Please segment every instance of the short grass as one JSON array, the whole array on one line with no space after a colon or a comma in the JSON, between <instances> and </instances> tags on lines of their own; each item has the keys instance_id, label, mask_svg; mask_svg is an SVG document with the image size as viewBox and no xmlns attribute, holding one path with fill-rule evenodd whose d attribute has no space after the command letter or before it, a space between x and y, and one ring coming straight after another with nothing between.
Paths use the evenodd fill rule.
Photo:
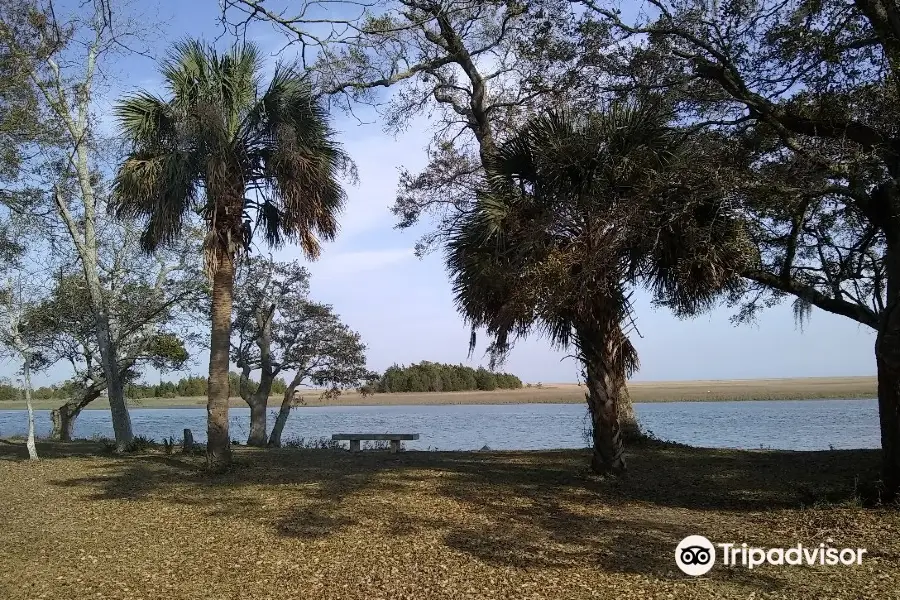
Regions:
<instances>
[{"instance_id":1,"label":"short grass","mask_svg":"<svg viewBox=\"0 0 900 600\"><path fill-rule=\"evenodd\" d=\"M586 471L586 452L360 453L333 451L236 449L236 468L226 476L212 477L201 469L203 457L152 453L124 456L98 455L98 444L39 445L46 458L35 465L24 461L22 444L0 443L0 598L213 599L462 599L679 598L886 599L900 596L900 512L894 508L861 508L855 499L860 484L877 476L877 451L790 452L713 450L654 445L629 451L629 476L619 480L599 480ZM718 565L706 576L690 579L674 567L674 546L688 534L702 534L716 542L742 542L767 547L830 544L869 549L861 567L761 567L752 571Z\"/></svg>"},{"instance_id":2,"label":"short grass","mask_svg":"<svg viewBox=\"0 0 900 600\"><path fill-rule=\"evenodd\" d=\"M767 400L786 399L862 398L876 397L877 383L875 377L831 377L827 378L806 378L651 382L629 382L629 391L633 401L638 402ZM346 392L336 399L324 400L320 398L321 390L308 390L303 393L306 406L341 405L424 405L474 404L549 403L584 403L585 388L574 384L546 384L541 386L511 390L435 393L407 393L377 394L364 397L354 391ZM150 398L133 401L132 405L140 408L205 407L206 397L178 397L174 398ZM56 408L61 402L57 400L35 402L35 406L40 409ZM0 409L20 409L25 407L23 402L0 402ZM101 399L87 408L109 409L105 399ZM272 408L280 406L281 397L271 397L269 403ZM245 403L239 398L232 398L232 407L246 407Z\"/></svg>"}]
</instances>

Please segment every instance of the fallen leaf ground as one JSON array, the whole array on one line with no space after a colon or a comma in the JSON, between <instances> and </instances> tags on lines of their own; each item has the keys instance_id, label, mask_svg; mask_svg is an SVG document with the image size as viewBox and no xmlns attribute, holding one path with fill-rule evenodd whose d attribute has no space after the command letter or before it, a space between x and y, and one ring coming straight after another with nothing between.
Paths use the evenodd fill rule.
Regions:
<instances>
[{"instance_id":1,"label":"fallen leaf ground","mask_svg":"<svg viewBox=\"0 0 900 600\"><path fill-rule=\"evenodd\" d=\"M46 458L34 465L23 460L23 446L0 442L0 599L279 599L598 598L845 598L900 599L900 510L861 508L853 501L857 483L877 476L878 453L866 451L804 452L746 452L651 446L631 451L628 478L602 481L588 474L584 452L364 453L325 451L238 449L234 471L218 478L202 472L202 457L151 453L121 457L102 455L94 444L40 445ZM815 546L831 537L833 546L868 548L862 566L729 568L717 564L705 577L685 577L674 564L674 546L688 534L701 534L716 542L744 542L761 547Z\"/></svg>"}]
</instances>

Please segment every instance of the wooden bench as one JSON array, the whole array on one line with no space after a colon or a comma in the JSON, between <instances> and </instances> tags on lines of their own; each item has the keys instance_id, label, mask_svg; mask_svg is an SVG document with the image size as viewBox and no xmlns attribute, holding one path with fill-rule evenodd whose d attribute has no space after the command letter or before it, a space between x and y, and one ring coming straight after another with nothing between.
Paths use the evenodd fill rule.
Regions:
<instances>
[{"instance_id":1,"label":"wooden bench","mask_svg":"<svg viewBox=\"0 0 900 600\"><path fill-rule=\"evenodd\" d=\"M419 440L419 433L405 434L399 434L387 433L383 434L371 433L362 433L358 434L344 433L332 434L332 441L350 441L350 452L358 452L361 448L360 443L362 440L381 441L390 441L390 452L395 453L400 450L400 442L404 440Z\"/></svg>"}]
</instances>

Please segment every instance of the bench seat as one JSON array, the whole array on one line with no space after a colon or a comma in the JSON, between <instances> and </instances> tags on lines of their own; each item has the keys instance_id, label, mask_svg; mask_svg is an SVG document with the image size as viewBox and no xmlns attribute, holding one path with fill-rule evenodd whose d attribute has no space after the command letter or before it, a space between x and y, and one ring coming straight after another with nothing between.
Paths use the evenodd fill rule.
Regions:
<instances>
[{"instance_id":1,"label":"bench seat","mask_svg":"<svg viewBox=\"0 0 900 600\"><path fill-rule=\"evenodd\" d=\"M404 440L419 440L419 433L338 433L332 435L332 441L350 441L350 449L353 453L361 450L360 442L364 440L377 441L391 441L391 452L395 453L400 450L400 442Z\"/></svg>"}]
</instances>

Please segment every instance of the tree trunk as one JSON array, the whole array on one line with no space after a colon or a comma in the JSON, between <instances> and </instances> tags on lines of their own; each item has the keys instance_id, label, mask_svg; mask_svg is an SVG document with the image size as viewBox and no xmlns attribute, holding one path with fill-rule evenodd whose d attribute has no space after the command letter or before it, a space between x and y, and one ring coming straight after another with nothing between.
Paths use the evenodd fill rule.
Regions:
<instances>
[{"instance_id":1,"label":"tree trunk","mask_svg":"<svg viewBox=\"0 0 900 600\"><path fill-rule=\"evenodd\" d=\"M268 393L262 395L257 392L250 397L247 402L250 407L250 430L247 442L247 446L265 447L267 444L267 407Z\"/></svg>"},{"instance_id":2,"label":"tree trunk","mask_svg":"<svg viewBox=\"0 0 900 600\"><path fill-rule=\"evenodd\" d=\"M900 497L900 261L894 250L893 245L889 245L886 259L887 283L887 308L882 314L876 341L875 348L878 382L878 401L882 451L882 465L883 497L884 501L892 501Z\"/></svg>"},{"instance_id":3,"label":"tree trunk","mask_svg":"<svg viewBox=\"0 0 900 600\"><path fill-rule=\"evenodd\" d=\"M588 390L586 397L591 417L592 427L593 453L591 467L594 472L600 474L619 474L624 472L626 468L624 456L622 434L617 407L619 386L615 378L604 368L602 359L598 357L591 357L586 364L586 383Z\"/></svg>"},{"instance_id":4,"label":"tree trunk","mask_svg":"<svg viewBox=\"0 0 900 600\"><path fill-rule=\"evenodd\" d=\"M263 365L259 384L255 392L251 393L249 388L251 367L245 364L240 365L242 369L240 381L240 392L241 396L250 408L250 430L247 442L247 446L265 447L267 443L267 402L276 373L268 362L268 346L262 351Z\"/></svg>"},{"instance_id":5,"label":"tree trunk","mask_svg":"<svg viewBox=\"0 0 900 600\"><path fill-rule=\"evenodd\" d=\"M100 396L103 387L94 387L92 386L85 389L80 396L71 399L57 409L51 410L51 419L52 423L51 438L60 441L72 441L74 425L77 418L85 407Z\"/></svg>"},{"instance_id":6,"label":"tree trunk","mask_svg":"<svg viewBox=\"0 0 900 600\"><path fill-rule=\"evenodd\" d=\"M282 433L290 413L291 408L293 405L293 399L296 389L299 384L296 379L288 386L284 394L282 403L270 436L268 445L271 447L280 447Z\"/></svg>"},{"instance_id":7,"label":"tree trunk","mask_svg":"<svg viewBox=\"0 0 900 600\"><path fill-rule=\"evenodd\" d=\"M231 464L231 442L229 434L229 380L231 319L234 276L234 258L232 252L224 251L220 255L217 269L213 277L210 353L207 408L208 419L207 468L214 472L224 472Z\"/></svg>"},{"instance_id":8,"label":"tree trunk","mask_svg":"<svg viewBox=\"0 0 900 600\"><path fill-rule=\"evenodd\" d=\"M619 381L618 404L618 411L619 421L621 428L623 440L628 441L638 440L642 435L639 423L638 423L628 389L626 380Z\"/></svg>"},{"instance_id":9,"label":"tree trunk","mask_svg":"<svg viewBox=\"0 0 900 600\"><path fill-rule=\"evenodd\" d=\"M900 241L888 237L885 265L887 283L886 308L881 315L875 347L878 382L878 400L882 453L882 466L883 500L889 502L900 498L900 249Z\"/></svg>"},{"instance_id":10,"label":"tree trunk","mask_svg":"<svg viewBox=\"0 0 900 600\"><path fill-rule=\"evenodd\" d=\"M124 396L124 387L119 374L118 357L109 313L98 271L98 260L96 222L96 202L91 181L93 176L91 172L87 147L76 135L75 165L76 175L80 186L84 212L81 227L76 222L59 190L55 194L55 201L61 216L69 231L80 257L90 300L90 306L95 322L95 332L103 370L107 383L107 389L112 421L116 442L116 450L123 453L130 444L133 437L132 427Z\"/></svg>"},{"instance_id":11,"label":"tree trunk","mask_svg":"<svg viewBox=\"0 0 900 600\"><path fill-rule=\"evenodd\" d=\"M67 442L72 441L72 436L75 420L77 413L69 412L68 407L68 403L56 409L51 409L51 419L52 427L50 437L55 440Z\"/></svg>"},{"instance_id":12,"label":"tree trunk","mask_svg":"<svg viewBox=\"0 0 900 600\"><path fill-rule=\"evenodd\" d=\"M616 322L603 330L593 326L579 329L577 333L581 358L584 363L587 392L586 397L592 424L593 453L591 467L594 472L600 474L622 474L626 469L619 411L620 392L625 389L626 369L623 355L627 340Z\"/></svg>"},{"instance_id":13,"label":"tree trunk","mask_svg":"<svg viewBox=\"0 0 900 600\"><path fill-rule=\"evenodd\" d=\"M119 372L118 358L111 331L111 326L97 270L96 251L89 255L93 257L93 265L82 259L95 320L95 329L102 368L107 384L107 391L117 452L124 452L130 444L133 438L132 426L124 395L124 388Z\"/></svg>"},{"instance_id":14,"label":"tree trunk","mask_svg":"<svg viewBox=\"0 0 900 600\"><path fill-rule=\"evenodd\" d=\"M896 332L892 335L879 334L876 344L876 357L878 380L878 403L881 435L882 455L882 476L884 488L883 501L890 502L900 497L900 367L900 345Z\"/></svg>"},{"instance_id":15,"label":"tree trunk","mask_svg":"<svg viewBox=\"0 0 900 600\"><path fill-rule=\"evenodd\" d=\"M31 391L31 380L30 369L31 357L26 354L23 366L24 389L28 418L28 435L26 444L30 460L38 460L38 455L36 447L35 434L34 412L32 404Z\"/></svg>"},{"instance_id":16,"label":"tree trunk","mask_svg":"<svg viewBox=\"0 0 900 600\"><path fill-rule=\"evenodd\" d=\"M130 417L124 397L124 386L117 372L118 368L115 359L114 351L110 346L109 350L113 355L111 368L112 378L108 380L107 390L113 428L116 441L116 450L121 453L130 445L133 438L133 432Z\"/></svg>"}]
</instances>

